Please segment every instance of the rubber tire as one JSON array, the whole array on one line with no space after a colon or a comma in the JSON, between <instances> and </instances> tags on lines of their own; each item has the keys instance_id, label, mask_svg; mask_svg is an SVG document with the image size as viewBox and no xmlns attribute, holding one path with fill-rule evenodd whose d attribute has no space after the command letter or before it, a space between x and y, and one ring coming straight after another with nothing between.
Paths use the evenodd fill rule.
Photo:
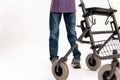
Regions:
<instances>
[{"instance_id":1,"label":"rubber tire","mask_svg":"<svg viewBox=\"0 0 120 80\"><path fill-rule=\"evenodd\" d=\"M98 74L98 80L106 80L104 79L103 78L103 74L107 71L111 71L111 64L108 64L104 65L99 69ZM115 75L117 79L115 80L120 80L120 70L117 66L116 69L116 70L114 74Z\"/></svg>"},{"instance_id":2,"label":"rubber tire","mask_svg":"<svg viewBox=\"0 0 120 80\"><path fill-rule=\"evenodd\" d=\"M93 54L91 53L92 54L88 54L88 56L86 58L86 64L89 69L93 71L99 70L98 69L101 65L101 60L99 58L95 57L94 58L94 59L96 63L95 65L94 63L94 66L89 63L89 61L91 57Z\"/></svg>"},{"instance_id":3,"label":"rubber tire","mask_svg":"<svg viewBox=\"0 0 120 80\"><path fill-rule=\"evenodd\" d=\"M68 76L69 72L68 68L66 63L61 63L60 66L62 70L62 74L60 76L56 74L55 69L58 61L57 60L53 63L52 68L52 73L56 79L57 80L66 80Z\"/></svg>"}]
</instances>

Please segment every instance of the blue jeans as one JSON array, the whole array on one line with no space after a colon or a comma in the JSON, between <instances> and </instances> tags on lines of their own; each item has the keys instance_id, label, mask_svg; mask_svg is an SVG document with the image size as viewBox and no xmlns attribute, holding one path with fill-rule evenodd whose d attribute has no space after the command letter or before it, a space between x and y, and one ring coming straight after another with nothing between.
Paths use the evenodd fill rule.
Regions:
<instances>
[{"instance_id":1,"label":"blue jeans","mask_svg":"<svg viewBox=\"0 0 120 80\"><path fill-rule=\"evenodd\" d=\"M59 26L61 19L62 14L63 14L63 17L65 22L67 33L67 37L70 44L72 46L75 42L77 40L75 28L76 24L76 14L75 13L60 13L50 12L49 25L50 32L49 41L49 46L50 56L50 60L52 60L54 58L58 58L59 57L57 53L58 53L58 46L59 32ZM73 51L73 55L75 59L80 59L80 55L81 55L80 51L78 49L78 45Z\"/></svg>"}]
</instances>

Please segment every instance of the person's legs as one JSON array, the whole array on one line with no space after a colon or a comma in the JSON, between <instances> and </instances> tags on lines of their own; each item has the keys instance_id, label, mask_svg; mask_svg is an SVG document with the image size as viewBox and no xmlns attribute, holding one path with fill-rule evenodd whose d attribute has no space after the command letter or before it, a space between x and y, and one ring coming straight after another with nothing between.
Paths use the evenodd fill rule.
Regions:
<instances>
[{"instance_id":1,"label":"person's legs","mask_svg":"<svg viewBox=\"0 0 120 80\"><path fill-rule=\"evenodd\" d=\"M50 60L52 60L56 58L58 58L58 54L57 56L58 50L58 46L59 32L59 26L61 18L62 13L58 13L50 12L49 25L50 32L49 41L49 48L50 56Z\"/></svg>"},{"instance_id":2,"label":"person's legs","mask_svg":"<svg viewBox=\"0 0 120 80\"><path fill-rule=\"evenodd\" d=\"M74 13L64 13L64 18L66 26L67 32L67 34L68 40L71 46L76 42L77 38L75 29L76 23L76 14ZM73 51L73 55L75 59L80 59L80 55L81 55L80 51L78 49L78 45Z\"/></svg>"},{"instance_id":3,"label":"person's legs","mask_svg":"<svg viewBox=\"0 0 120 80\"><path fill-rule=\"evenodd\" d=\"M67 32L67 34L68 40L71 46L76 42L77 38L75 29L76 23L76 14L74 13L64 13L64 18L66 26ZM77 65L78 69L80 67L79 64L81 54L79 50L78 49L78 45L73 51L73 57L74 57L72 61L72 63L75 63L76 65L75 64L75 68L77 64L76 64L77 62L78 63L78 67Z\"/></svg>"}]
</instances>

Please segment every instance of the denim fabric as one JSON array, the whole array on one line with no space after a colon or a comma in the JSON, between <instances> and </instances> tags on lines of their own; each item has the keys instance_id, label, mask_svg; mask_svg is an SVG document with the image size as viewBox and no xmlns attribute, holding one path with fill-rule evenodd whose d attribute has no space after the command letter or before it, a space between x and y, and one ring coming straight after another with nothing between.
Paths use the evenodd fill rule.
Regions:
<instances>
[{"instance_id":1,"label":"denim fabric","mask_svg":"<svg viewBox=\"0 0 120 80\"><path fill-rule=\"evenodd\" d=\"M75 28L76 22L76 16L75 12L73 13L60 13L50 12L49 25L50 32L49 41L49 46L50 56L50 60L52 60L54 58L58 58L59 57L57 53L58 53L58 46L59 32L59 25L61 20L62 14L63 16L66 27L67 33L67 37L70 44L72 46L75 42L77 40ZM80 51L78 49L78 45L73 51L73 55L75 59L80 59L80 55L81 55Z\"/></svg>"}]
</instances>

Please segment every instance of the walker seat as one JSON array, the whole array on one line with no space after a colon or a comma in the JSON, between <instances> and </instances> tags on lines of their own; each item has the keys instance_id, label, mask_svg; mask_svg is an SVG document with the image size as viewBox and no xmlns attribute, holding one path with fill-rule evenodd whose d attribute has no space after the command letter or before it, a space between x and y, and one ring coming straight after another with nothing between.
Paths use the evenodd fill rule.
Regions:
<instances>
[{"instance_id":1,"label":"walker seat","mask_svg":"<svg viewBox=\"0 0 120 80\"><path fill-rule=\"evenodd\" d=\"M90 15L88 16L93 15L101 15L110 16L115 12L116 12L118 11L114 9L110 9L98 7L89 7L91 8L86 8L87 13L83 16L85 16Z\"/></svg>"}]
</instances>

